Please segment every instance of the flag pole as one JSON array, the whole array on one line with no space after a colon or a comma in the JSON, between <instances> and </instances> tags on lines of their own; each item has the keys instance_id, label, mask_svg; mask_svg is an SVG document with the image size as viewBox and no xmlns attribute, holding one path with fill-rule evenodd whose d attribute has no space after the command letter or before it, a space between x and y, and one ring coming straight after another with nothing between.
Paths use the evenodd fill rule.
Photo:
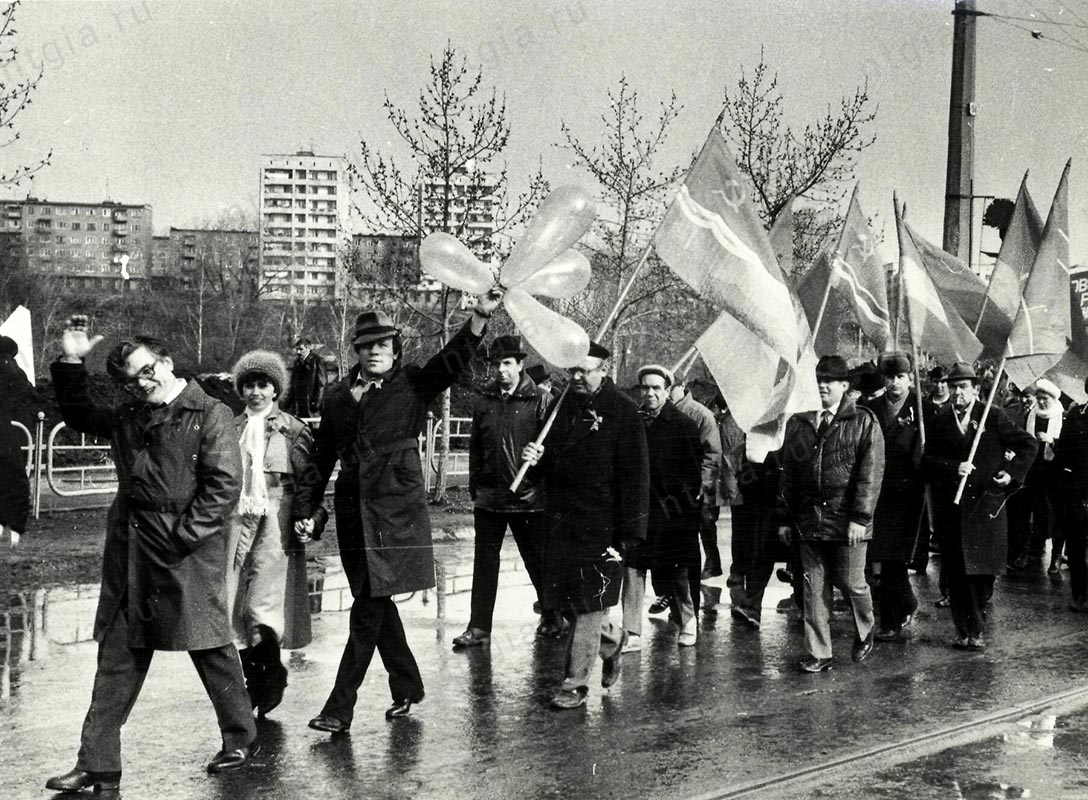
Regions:
<instances>
[{"instance_id":1,"label":"flag pole","mask_svg":"<svg viewBox=\"0 0 1088 800\"><path fill-rule=\"evenodd\" d=\"M675 379L680 380L679 374L681 369L685 369L685 376L694 365L698 352L697 347L693 344L680 358L675 364L672 369Z\"/></svg>"},{"instance_id":2,"label":"flag pole","mask_svg":"<svg viewBox=\"0 0 1088 800\"><path fill-rule=\"evenodd\" d=\"M967 462L972 464L980 442L991 407L995 398L1000 379L1005 367L1007 355L1003 355L990 390L977 431L967 458ZM961 477L954 501L956 505L960 503L969 474Z\"/></svg>"},{"instance_id":3,"label":"flag pole","mask_svg":"<svg viewBox=\"0 0 1088 800\"><path fill-rule=\"evenodd\" d=\"M599 328L593 341L599 342L604 336L615 321L621 308L653 249L652 237L643 250L631 274L622 289L614 305L604 321ZM570 384L569 379L566 385L553 405L550 413L544 425L534 442L537 446L541 445L549 433L557 417L560 408L569 392ZM509 488L512 493L517 490L531 466L529 462L524 461Z\"/></svg>"}]
</instances>

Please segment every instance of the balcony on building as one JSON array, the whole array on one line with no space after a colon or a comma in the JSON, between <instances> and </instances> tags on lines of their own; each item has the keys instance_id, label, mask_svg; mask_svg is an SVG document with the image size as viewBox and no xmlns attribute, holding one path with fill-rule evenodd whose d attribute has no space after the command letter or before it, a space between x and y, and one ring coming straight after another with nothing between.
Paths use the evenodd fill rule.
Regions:
<instances>
[{"instance_id":1,"label":"balcony on building","mask_svg":"<svg viewBox=\"0 0 1088 800\"><path fill-rule=\"evenodd\" d=\"M115 223L126 223L128 220L128 212L124 209L113 209L112 214L112 218Z\"/></svg>"}]
</instances>

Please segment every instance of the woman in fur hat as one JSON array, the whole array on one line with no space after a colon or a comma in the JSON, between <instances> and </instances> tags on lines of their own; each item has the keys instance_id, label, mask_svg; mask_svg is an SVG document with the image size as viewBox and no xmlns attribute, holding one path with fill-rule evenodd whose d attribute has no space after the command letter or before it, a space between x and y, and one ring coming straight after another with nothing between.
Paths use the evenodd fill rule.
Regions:
<instances>
[{"instance_id":1,"label":"woman in fur hat","mask_svg":"<svg viewBox=\"0 0 1088 800\"><path fill-rule=\"evenodd\" d=\"M250 698L260 715L265 715L280 703L287 681L287 671L280 659L280 647L295 648L307 645L311 638L304 545L294 537L291 524L295 486L309 459L313 436L307 425L278 407L288 381L284 360L274 352L255 350L242 356L232 370L234 385L245 402L244 412L235 418L241 449L243 469L242 493L228 526L228 600L236 642L241 655Z\"/></svg>"}]
</instances>

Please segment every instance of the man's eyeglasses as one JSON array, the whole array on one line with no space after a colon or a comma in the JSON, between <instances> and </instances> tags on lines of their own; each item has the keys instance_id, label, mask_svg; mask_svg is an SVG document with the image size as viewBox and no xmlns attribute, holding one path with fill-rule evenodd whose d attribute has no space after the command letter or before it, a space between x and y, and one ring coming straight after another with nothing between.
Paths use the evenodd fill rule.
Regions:
<instances>
[{"instance_id":1,"label":"man's eyeglasses","mask_svg":"<svg viewBox=\"0 0 1088 800\"><path fill-rule=\"evenodd\" d=\"M140 380L154 380L156 369L159 361L157 360L141 368L134 376L125 379L121 381L121 388L125 391L132 394L142 393L142 389L140 385Z\"/></svg>"}]
</instances>

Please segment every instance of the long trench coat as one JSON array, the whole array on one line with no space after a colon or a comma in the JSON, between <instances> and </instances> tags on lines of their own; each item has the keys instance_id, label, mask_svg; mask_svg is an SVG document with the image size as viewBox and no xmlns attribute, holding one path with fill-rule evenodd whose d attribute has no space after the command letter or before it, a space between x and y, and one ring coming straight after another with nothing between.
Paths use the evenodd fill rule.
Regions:
<instances>
[{"instance_id":1,"label":"long trench coat","mask_svg":"<svg viewBox=\"0 0 1088 800\"><path fill-rule=\"evenodd\" d=\"M543 473L546 492L544 606L583 614L617 605L623 572L622 561L608 558L608 547L620 552L623 542L645 541L648 515L649 474L646 439L641 418L634 403L620 393L608 377L590 403L585 404L572 392L565 396L553 427L544 443L545 451L537 468Z\"/></svg>"},{"instance_id":2,"label":"long trench coat","mask_svg":"<svg viewBox=\"0 0 1088 800\"><path fill-rule=\"evenodd\" d=\"M451 386L476 353L481 341L467 324L434 356L423 365L396 366L383 380L381 388L364 393L362 402L356 402L350 391L360 373L357 365L326 393L310 468L303 475L295 519L309 517L321 503L333 468L339 459L340 471L335 484L334 509L341 559L353 596L385 597L435 586L432 538L417 439L425 427L428 407L442 391Z\"/></svg>"},{"instance_id":3,"label":"long trench coat","mask_svg":"<svg viewBox=\"0 0 1088 800\"><path fill-rule=\"evenodd\" d=\"M650 487L646 542L627 555L627 566L638 569L665 569L698 566L700 559L699 533L700 517L699 498L703 476L701 469L704 448L700 441L700 429L694 420L668 400L656 418L645 427L647 444ZM717 438L716 426L713 432Z\"/></svg>"},{"instance_id":4,"label":"long trench coat","mask_svg":"<svg viewBox=\"0 0 1088 800\"><path fill-rule=\"evenodd\" d=\"M924 486L919 468L922 452L918 415L918 402L916 392L911 389L894 419L888 420L889 399L884 395L863 404L874 413L883 433L885 446L885 464L882 484L873 519L873 539L869 546L867 556L871 562L889 561L908 562L913 560L918 542L923 510Z\"/></svg>"},{"instance_id":5,"label":"long trench coat","mask_svg":"<svg viewBox=\"0 0 1088 800\"><path fill-rule=\"evenodd\" d=\"M93 404L87 391L87 374L83 364L53 363L52 368L54 386L65 423L79 431L111 440L119 481L118 493L108 515L101 590L93 633L99 641L121 607L128 608L129 647L176 651L206 649L227 645L233 640L226 605L226 519L239 495L241 468L239 447L229 408L207 396L195 382L188 382L179 396L163 408L151 410L141 403L127 403L114 408Z\"/></svg>"},{"instance_id":6,"label":"long trench coat","mask_svg":"<svg viewBox=\"0 0 1088 800\"><path fill-rule=\"evenodd\" d=\"M953 500L960 480L957 473L959 464L966 461L976 432L981 424L983 402L975 401L970 415L966 433L961 432L951 404L947 404L933 416L922 461L922 469L931 482L935 515L935 532L940 541L943 559L955 559L961 551L966 574L994 575L1002 572L1007 562L1007 528L1005 507L1008 494L1021 484L1036 452L1037 442L1031 434L1012 423L1004 411L995 407L991 409L973 461L975 468L969 477L960 504L956 505ZM992 477L1003 469L1013 478L1009 488L1001 488L994 484ZM1013 453L1011 459L1006 458L1006 451Z\"/></svg>"},{"instance_id":7,"label":"long trench coat","mask_svg":"<svg viewBox=\"0 0 1088 800\"><path fill-rule=\"evenodd\" d=\"M298 477L303 474L308 466L313 444L313 436L310 427L274 404L265 421L265 448L264 469L269 498L268 511L257 523L250 552L256 553L263 545L277 548L286 556L285 575L282 584L273 585L257 576L253 576L248 590L265 596L255 598L262 606L283 605L283 618L280 645L289 649L302 648L312 640L305 547L294 535L293 525ZM230 517L227 553L229 596L237 590L242 568L237 566L235 555L238 546L250 524L235 511ZM249 645L244 624L237 609L232 609L236 638L243 648ZM247 415L243 413L234 418L235 432L240 441L247 423ZM275 540L258 544L263 536ZM262 561L256 558L250 564L251 568Z\"/></svg>"}]
</instances>

